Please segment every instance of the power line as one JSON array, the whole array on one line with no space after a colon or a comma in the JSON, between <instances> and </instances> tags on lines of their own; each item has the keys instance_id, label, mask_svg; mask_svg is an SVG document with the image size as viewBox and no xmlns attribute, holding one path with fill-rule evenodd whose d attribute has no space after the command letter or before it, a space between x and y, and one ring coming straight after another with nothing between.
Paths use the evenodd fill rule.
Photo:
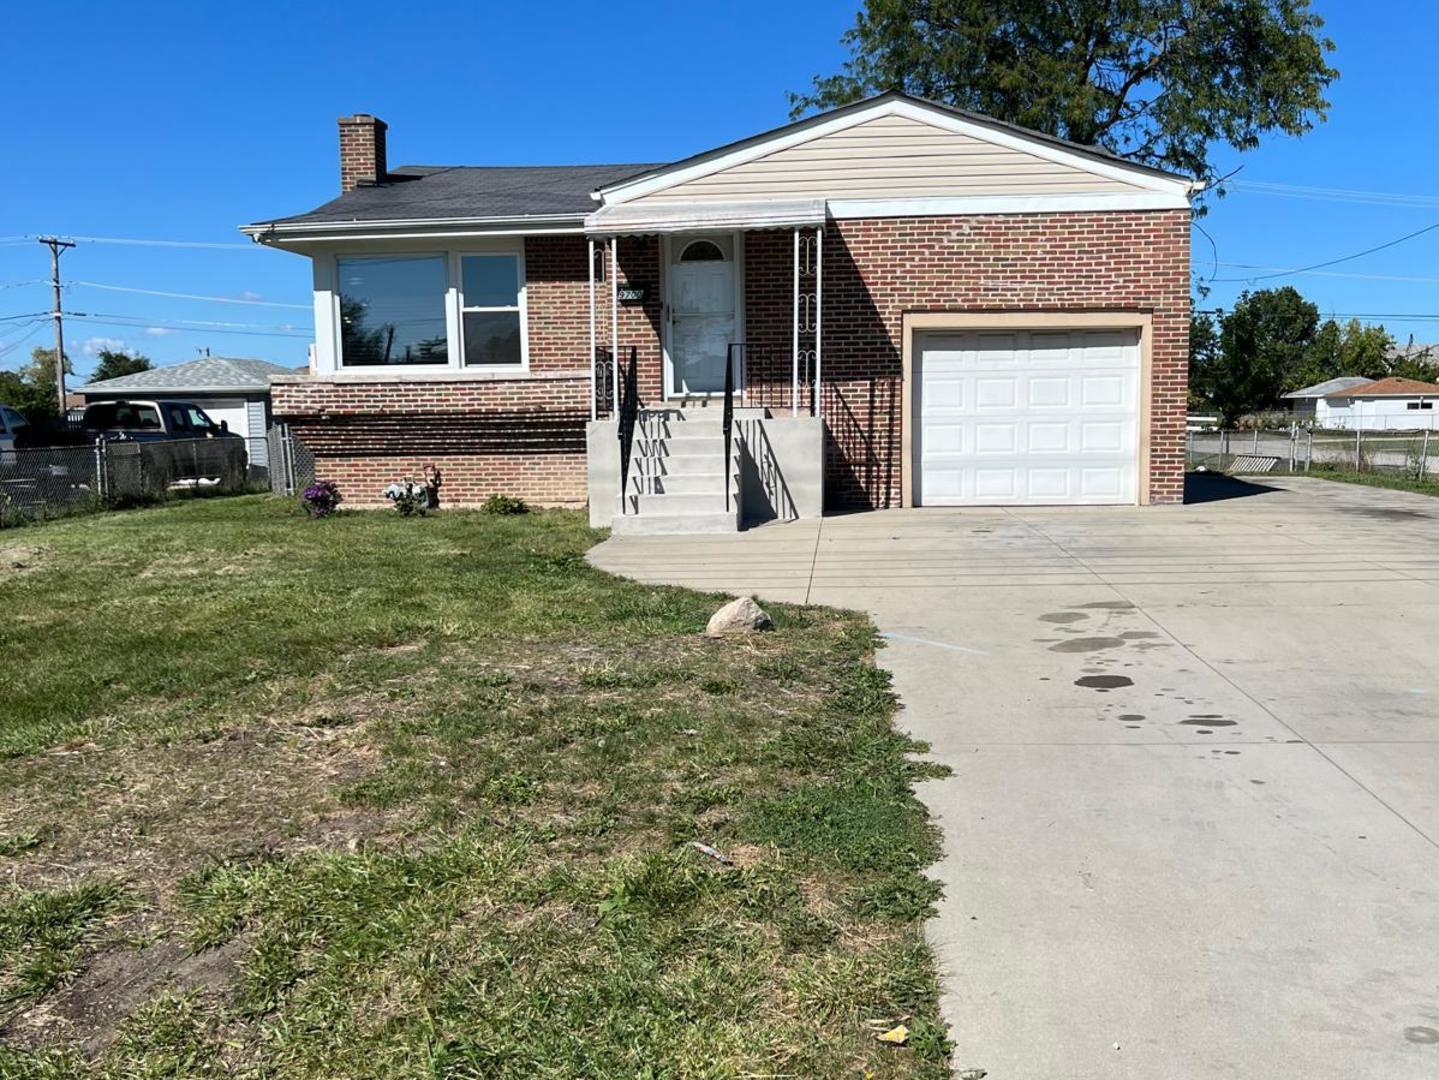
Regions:
<instances>
[{"instance_id":1,"label":"power line","mask_svg":"<svg viewBox=\"0 0 1439 1080\"><path fill-rule=\"evenodd\" d=\"M1351 189L1316 187L1250 180L1235 180L1227 183L1225 187L1242 192L1275 195L1323 201L1430 208L1439 207L1439 196L1409 194Z\"/></svg>"},{"instance_id":2,"label":"power line","mask_svg":"<svg viewBox=\"0 0 1439 1080\"><path fill-rule=\"evenodd\" d=\"M69 285L126 293L138 294L170 298L233 304L266 306L311 311L313 305L269 301L265 300L171 292L77 280L72 280Z\"/></svg>"},{"instance_id":3,"label":"power line","mask_svg":"<svg viewBox=\"0 0 1439 1080\"><path fill-rule=\"evenodd\" d=\"M1319 276L1352 279L1390 281L1433 284L1439 284L1439 277L1371 274L1337 271L1307 271L1315 276ZM1265 266L1253 264L1220 261L1217 265L1241 269L1249 269L1263 271L1282 271L1279 267Z\"/></svg>"},{"instance_id":4,"label":"power line","mask_svg":"<svg viewBox=\"0 0 1439 1080\"><path fill-rule=\"evenodd\" d=\"M47 316L51 313L42 311L29 313L4 316L0 316L0 321L10 321L29 318L37 316Z\"/></svg>"},{"instance_id":5,"label":"power line","mask_svg":"<svg viewBox=\"0 0 1439 1080\"><path fill-rule=\"evenodd\" d=\"M35 320L33 325L29 331L8 343L0 344L0 357L7 356L17 348L35 336L44 325L46 321L43 317Z\"/></svg>"},{"instance_id":6,"label":"power line","mask_svg":"<svg viewBox=\"0 0 1439 1080\"><path fill-rule=\"evenodd\" d=\"M1305 273L1342 263L1384 250L1438 229L1439 223L1434 223L1392 240L1358 252L1302 267L1267 274L1233 278L1213 278L1213 282L1252 282Z\"/></svg>"},{"instance_id":7,"label":"power line","mask_svg":"<svg viewBox=\"0 0 1439 1080\"><path fill-rule=\"evenodd\" d=\"M287 332L309 332L309 327L292 324L258 324L172 318L170 322L213 328L235 327L250 329L263 329ZM132 319L142 322L147 322L147 316L129 313L78 312L66 311L65 314L79 317Z\"/></svg>"},{"instance_id":8,"label":"power line","mask_svg":"<svg viewBox=\"0 0 1439 1080\"><path fill-rule=\"evenodd\" d=\"M72 240L87 243L166 247L232 250L265 250L264 246L255 244L180 240L81 236L73 236Z\"/></svg>"},{"instance_id":9,"label":"power line","mask_svg":"<svg viewBox=\"0 0 1439 1080\"><path fill-rule=\"evenodd\" d=\"M65 312L66 316L102 325L142 329L154 327L181 331L230 333L251 336L265 336L307 339L313 337L313 332L303 327L267 329L250 324L208 323L196 321L186 321L182 322L146 319L138 316L95 313Z\"/></svg>"}]
</instances>

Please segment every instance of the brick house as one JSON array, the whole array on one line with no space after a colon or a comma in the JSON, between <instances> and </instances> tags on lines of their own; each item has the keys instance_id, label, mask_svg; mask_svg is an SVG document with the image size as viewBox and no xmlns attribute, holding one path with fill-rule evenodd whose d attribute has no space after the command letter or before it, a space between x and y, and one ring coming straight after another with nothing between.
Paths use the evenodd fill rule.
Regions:
<instances>
[{"instance_id":1,"label":"brick house","mask_svg":"<svg viewBox=\"0 0 1439 1080\"><path fill-rule=\"evenodd\" d=\"M378 500L383 485L432 463L444 472L446 501L468 505L499 491L546 504L590 505L592 521L634 531L732 529L747 520L806 516L826 509L942 505L1147 504L1182 500L1189 305L1189 181L1107 153L892 92L666 165L388 168L385 123L367 114L340 119L341 196L313 211L246 226L253 240L313 259L316 336L314 371L275 382L272 408L316 454L318 475L339 481L354 504Z\"/></svg>"}]
</instances>

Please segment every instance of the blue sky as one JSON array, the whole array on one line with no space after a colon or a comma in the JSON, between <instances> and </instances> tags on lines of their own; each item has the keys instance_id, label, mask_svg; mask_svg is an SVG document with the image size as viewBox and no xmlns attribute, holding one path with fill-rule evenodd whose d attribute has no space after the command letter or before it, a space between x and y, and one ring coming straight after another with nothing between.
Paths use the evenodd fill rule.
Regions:
<instances>
[{"instance_id":1,"label":"blue sky","mask_svg":"<svg viewBox=\"0 0 1439 1080\"><path fill-rule=\"evenodd\" d=\"M0 193L0 317L48 311L48 253L37 244L8 238L38 233L235 245L224 247L172 247L83 242L62 259L67 309L101 317L67 320L67 350L83 376L101 340L142 351L160 363L193 359L199 348L302 364L310 325L307 261L250 246L234 227L248 220L309 209L337 193L335 117L368 110L390 122L390 163L543 163L650 161L677 158L784 122L787 94L843 60L837 38L852 21L852 4L803 0L786 3L514 4L296 4L81 3L11 5L3 20L12 44L1 72L5 177ZM1217 153L1226 170L1241 165L1240 186L1201 222L1218 246L1195 234L1195 267L1202 277L1245 278L1343 256L1439 222L1439 117L1433 109L1432 43L1439 31L1439 10L1422 3L1368 4L1315 0L1338 47L1330 120L1302 140L1275 139L1250 154ZM1294 283L1328 314L1435 314L1435 321L1382 318L1400 336L1439 341L1439 235L1439 231L1317 274L1255 283ZM51 335L49 323L0 318L0 368L14 368ZM1246 182L1384 194L1310 197L1241 186ZM1246 283L1217 280L1205 306L1227 305ZM228 298L232 304L120 291L113 287Z\"/></svg>"}]
</instances>

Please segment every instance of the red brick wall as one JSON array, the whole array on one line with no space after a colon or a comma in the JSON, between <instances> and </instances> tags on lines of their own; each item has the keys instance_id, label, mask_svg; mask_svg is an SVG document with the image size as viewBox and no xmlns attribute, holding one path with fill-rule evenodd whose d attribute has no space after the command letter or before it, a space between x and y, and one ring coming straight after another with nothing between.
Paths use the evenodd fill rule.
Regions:
<instances>
[{"instance_id":1,"label":"red brick wall","mask_svg":"<svg viewBox=\"0 0 1439 1080\"><path fill-rule=\"evenodd\" d=\"M338 481L349 506L381 505L383 487L434 464L443 471L442 501L454 505L475 505L494 493L515 495L543 505L582 505L586 498L585 424L589 417L589 381L586 373L507 381L343 382L317 380L274 385L272 395L274 416L290 423L297 438L315 454L316 478Z\"/></svg>"},{"instance_id":2,"label":"red brick wall","mask_svg":"<svg viewBox=\"0 0 1439 1080\"><path fill-rule=\"evenodd\" d=\"M1126 310L1153 313L1151 496L1156 503L1182 500L1189 299L1189 214L1183 211L847 220L829 224L824 244L824 412L831 434L827 450L827 502L834 507L895 507L901 502L901 320L905 312ZM435 463L447 474L441 497L455 503L474 503L497 491L544 503L577 504L585 500L584 424L588 417L588 278L584 238L544 236L525 241L531 371L542 378L516 381L316 382L276 385L273 408L317 454L318 475L339 481L352 506L378 502L382 486ZM788 384L793 243L789 232L752 233L746 239L746 338L772 347L775 381ZM662 395L660 332L665 274L658 240L641 236L620 241L620 282L648 286L646 302L620 308L621 356L636 345L641 398L650 403ZM609 282L597 286L597 336L603 346L610 338Z\"/></svg>"},{"instance_id":3,"label":"red brick wall","mask_svg":"<svg viewBox=\"0 0 1439 1080\"><path fill-rule=\"evenodd\" d=\"M823 286L823 411L831 434L827 454L826 498L834 507L888 507L901 503L902 315L907 312L942 312L1118 310L1152 312L1153 397L1151 402L1150 487L1152 502L1182 501L1189 323L1189 214L1186 210L846 220L830 223L826 233ZM789 233L753 233L746 244L746 337L773 345L787 365L790 338L792 241Z\"/></svg>"}]
</instances>

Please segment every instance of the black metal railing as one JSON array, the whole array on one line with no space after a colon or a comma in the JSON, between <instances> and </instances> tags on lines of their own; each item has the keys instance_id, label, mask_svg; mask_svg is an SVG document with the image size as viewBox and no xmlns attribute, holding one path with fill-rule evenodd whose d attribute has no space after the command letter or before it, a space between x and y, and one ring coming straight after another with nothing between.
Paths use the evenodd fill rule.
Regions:
<instances>
[{"instance_id":1,"label":"black metal railing","mask_svg":"<svg viewBox=\"0 0 1439 1080\"><path fill-rule=\"evenodd\" d=\"M627 368L615 376L621 380L620 410L617 423L620 455L619 490L621 514L626 513L629 505L627 485L639 405L637 374L637 347L631 345Z\"/></svg>"},{"instance_id":2,"label":"black metal railing","mask_svg":"<svg viewBox=\"0 0 1439 1080\"><path fill-rule=\"evenodd\" d=\"M743 346L738 343L733 343L728 346L725 373L722 417L723 449L724 455L722 464L724 479L723 489L724 493L723 510L728 511L731 505L730 498L730 489L733 481L732 470L732 449L735 378L736 365L743 353Z\"/></svg>"},{"instance_id":3,"label":"black metal railing","mask_svg":"<svg viewBox=\"0 0 1439 1080\"><path fill-rule=\"evenodd\" d=\"M790 346L781 348L764 342L741 342L730 345L730 360L742 406L770 409L777 413L795 411L794 362ZM802 353L799 366L798 411L805 414L814 414L816 407L810 354Z\"/></svg>"}]
</instances>

